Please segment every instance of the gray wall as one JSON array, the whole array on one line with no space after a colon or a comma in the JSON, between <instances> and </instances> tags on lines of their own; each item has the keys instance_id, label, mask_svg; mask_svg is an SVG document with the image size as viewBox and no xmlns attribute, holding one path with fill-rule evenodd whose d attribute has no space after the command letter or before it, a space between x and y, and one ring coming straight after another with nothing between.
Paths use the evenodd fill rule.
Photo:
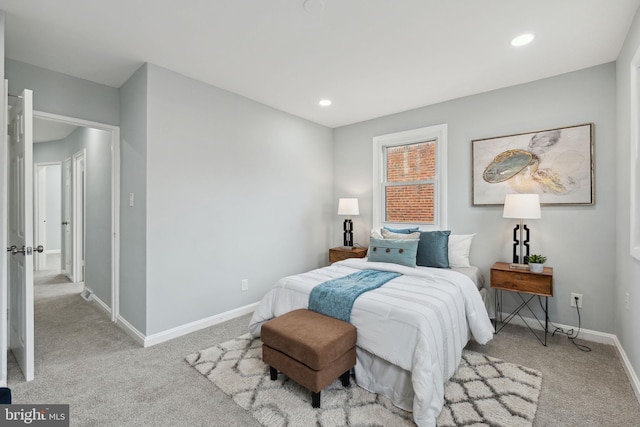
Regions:
<instances>
[{"instance_id":1,"label":"gray wall","mask_svg":"<svg viewBox=\"0 0 640 427\"><path fill-rule=\"evenodd\" d=\"M332 190L332 133L330 129L290 115L234 94L152 65L148 65L147 138L147 335L221 313L258 301L279 277L325 265L330 242L329 223L334 220ZM249 291L241 292L241 279L249 279Z\"/></svg>"},{"instance_id":2,"label":"gray wall","mask_svg":"<svg viewBox=\"0 0 640 427\"><path fill-rule=\"evenodd\" d=\"M120 296L119 307L120 315L139 331L145 334L147 327L147 196L147 68L145 64L120 88L121 172L120 229ZM134 207L129 206L129 193L134 193Z\"/></svg>"},{"instance_id":3,"label":"gray wall","mask_svg":"<svg viewBox=\"0 0 640 427\"><path fill-rule=\"evenodd\" d=\"M104 303L111 307L111 136L109 132L93 129L80 127L63 140L40 143L34 145L34 162L39 163L63 161L82 149L86 149L86 210L85 227L86 233L85 240L86 244L85 257L85 285L95 293Z\"/></svg>"},{"instance_id":4,"label":"gray wall","mask_svg":"<svg viewBox=\"0 0 640 427\"><path fill-rule=\"evenodd\" d=\"M487 279L493 261L510 261L512 230L516 222L502 218L502 207L472 207L472 187L471 140L591 122L595 123L596 202L595 206L551 206L542 208L542 219L528 222L532 232L532 253L542 252L548 256L548 265L554 267L554 298L549 299L550 321L576 326L578 321L575 309L569 307L570 293L583 293L582 327L609 333L615 333L615 213L615 153L615 64L611 63L527 84L467 97L369 121L334 129L334 194L332 211L336 210L338 197L359 197L361 214L354 219L356 242L366 245L372 224L372 140L374 136L444 123L448 123L448 198L449 228L456 234L477 233L473 243L471 261L482 269ZM335 217L332 236L335 246L340 242L340 223Z\"/></svg>"},{"instance_id":5,"label":"gray wall","mask_svg":"<svg viewBox=\"0 0 640 427\"><path fill-rule=\"evenodd\" d=\"M635 372L640 374L640 331L638 327L640 320L640 261L634 259L629 255L630 241L630 182L631 178L630 165L630 66L631 60L640 46L640 17L637 13L617 62L617 129L616 160L616 214L615 219L617 243L616 248L616 285L615 304L612 309L616 315L616 333ZM625 308L625 293L629 293L629 308Z\"/></svg>"},{"instance_id":6,"label":"gray wall","mask_svg":"<svg viewBox=\"0 0 640 427\"><path fill-rule=\"evenodd\" d=\"M117 89L100 84L77 78L10 59L5 59L5 69L6 77L9 81L9 93L18 94L24 89L31 89L34 93L33 98L34 110L51 113L113 125L119 125L119 95Z\"/></svg>"}]
</instances>

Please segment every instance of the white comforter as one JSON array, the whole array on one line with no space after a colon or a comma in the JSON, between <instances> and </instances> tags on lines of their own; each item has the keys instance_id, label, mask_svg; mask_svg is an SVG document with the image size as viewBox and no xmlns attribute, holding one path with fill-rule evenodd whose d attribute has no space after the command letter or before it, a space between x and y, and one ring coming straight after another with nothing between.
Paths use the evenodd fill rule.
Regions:
<instances>
[{"instance_id":1,"label":"white comforter","mask_svg":"<svg viewBox=\"0 0 640 427\"><path fill-rule=\"evenodd\" d=\"M414 420L420 426L434 426L444 403L444 384L454 374L461 359L461 353L469 338L469 329L477 342L484 344L493 338L493 328L477 288L468 277L450 270L423 267L411 268L394 264L369 262L365 259L348 259L329 266L301 274L283 278L265 295L252 317L249 327L252 336L259 336L261 325L268 320L298 308L307 308L310 290L315 286L326 281L347 275L363 269L373 269L399 272L403 275L372 291L364 293L355 301L350 321L358 330L357 346L411 373L411 380L414 392L413 407ZM356 367L356 379L372 376L358 370L367 369L358 363Z\"/></svg>"}]
</instances>

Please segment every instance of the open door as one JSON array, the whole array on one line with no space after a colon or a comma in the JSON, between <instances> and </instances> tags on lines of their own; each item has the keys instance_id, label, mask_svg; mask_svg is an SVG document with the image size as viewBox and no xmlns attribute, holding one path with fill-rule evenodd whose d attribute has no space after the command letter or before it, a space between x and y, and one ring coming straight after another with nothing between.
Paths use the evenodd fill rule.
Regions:
<instances>
[{"instance_id":1,"label":"open door","mask_svg":"<svg viewBox=\"0 0 640 427\"><path fill-rule=\"evenodd\" d=\"M86 150L84 149L73 154L72 204L72 229L73 239L72 248L73 258L72 262L73 266L73 282L85 282L85 204L86 196L85 192L86 184Z\"/></svg>"},{"instance_id":2,"label":"open door","mask_svg":"<svg viewBox=\"0 0 640 427\"><path fill-rule=\"evenodd\" d=\"M8 227L7 206L8 202L7 191L7 180L8 176L7 167L7 130L6 122L8 105L7 101L8 89L8 81L4 79L1 93L0 128L6 130L0 133L0 176L0 212L0 248L8 247ZM8 323L7 310L7 278L8 274L7 261L7 252L1 249L0 254L0 387L7 387L7 381Z\"/></svg>"},{"instance_id":3,"label":"open door","mask_svg":"<svg viewBox=\"0 0 640 427\"><path fill-rule=\"evenodd\" d=\"M8 132L8 193L9 197L8 210L8 258L9 346L21 368L26 381L34 380L34 302L33 279L33 185L32 126L32 91L24 90L21 96L16 98L9 111Z\"/></svg>"},{"instance_id":4,"label":"open door","mask_svg":"<svg viewBox=\"0 0 640 427\"><path fill-rule=\"evenodd\" d=\"M71 172L72 162L70 157L64 160L62 172L63 187L62 192L62 234L61 239L62 251L62 269L65 275L73 282L75 282L73 274L72 251L71 205L71 192L72 186L71 181L72 177Z\"/></svg>"}]
</instances>

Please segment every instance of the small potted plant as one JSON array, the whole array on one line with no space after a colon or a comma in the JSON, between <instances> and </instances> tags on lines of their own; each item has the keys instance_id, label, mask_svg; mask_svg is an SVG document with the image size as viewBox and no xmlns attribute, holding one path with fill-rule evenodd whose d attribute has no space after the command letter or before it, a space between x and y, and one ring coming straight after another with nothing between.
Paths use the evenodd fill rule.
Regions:
<instances>
[{"instance_id":1,"label":"small potted plant","mask_svg":"<svg viewBox=\"0 0 640 427\"><path fill-rule=\"evenodd\" d=\"M528 257L529 270L535 273L539 273L543 272L543 266L547 259L546 256L544 256L540 254L533 254Z\"/></svg>"}]
</instances>

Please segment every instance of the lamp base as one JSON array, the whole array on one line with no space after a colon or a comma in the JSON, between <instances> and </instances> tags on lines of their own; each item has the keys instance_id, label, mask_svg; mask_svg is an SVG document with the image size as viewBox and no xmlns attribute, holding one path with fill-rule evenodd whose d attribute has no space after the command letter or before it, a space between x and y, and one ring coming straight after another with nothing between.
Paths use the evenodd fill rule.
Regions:
<instances>
[{"instance_id":1,"label":"lamp base","mask_svg":"<svg viewBox=\"0 0 640 427\"><path fill-rule=\"evenodd\" d=\"M529 241L530 237L530 231L526 224L523 224L523 220L521 219L519 224L516 225L513 230L513 264L526 264L530 253ZM523 231L526 234L523 237Z\"/></svg>"},{"instance_id":2,"label":"lamp base","mask_svg":"<svg viewBox=\"0 0 640 427\"><path fill-rule=\"evenodd\" d=\"M512 263L508 266L512 269L518 269L527 270L529 269L529 265L528 264Z\"/></svg>"},{"instance_id":3,"label":"lamp base","mask_svg":"<svg viewBox=\"0 0 640 427\"><path fill-rule=\"evenodd\" d=\"M353 231L352 233L353 227L352 220L350 219L345 219L344 221L343 228L344 232L343 241L343 247L345 248L349 248L353 247Z\"/></svg>"}]
</instances>

